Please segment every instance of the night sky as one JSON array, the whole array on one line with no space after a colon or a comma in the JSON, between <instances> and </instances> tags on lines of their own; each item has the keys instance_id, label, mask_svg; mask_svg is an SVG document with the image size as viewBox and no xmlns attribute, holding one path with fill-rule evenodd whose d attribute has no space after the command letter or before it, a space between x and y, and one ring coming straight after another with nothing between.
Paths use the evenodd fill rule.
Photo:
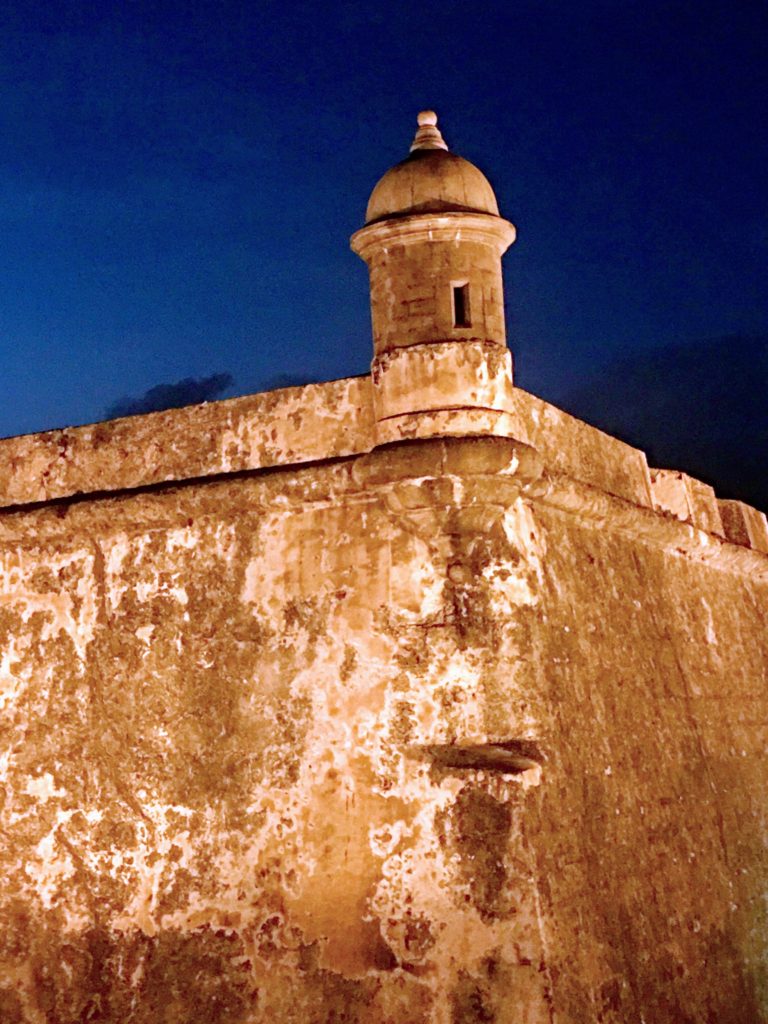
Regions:
<instances>
[{"instance_id":1,"label":"night sky","mask_svg":"<svg viewBox=\"0 0 768 1024\"><path fill-rule=\"evenodd\" d=\"M477 164L491 178L503 213L518 226L518 240L504 259L509 340L515 358L518 384L667 458L663 437L677 438L680 459L705 448L697 473L721 481L706 444L731 466L730 490L758 501L765 463L739 469L739 450L768 444L768 71L768 4L752 0L735 3L582 2L416 3L132 3L4 4L0 16L0 205L3 239L0 278L0 436L86 422L153 404L148 392L191 401L367 372L372 352L366 268L348 248L348 237L362 223L368 194L384 170L407 155L418 109L435 108L448 146ZM738 382L739 399L720 402L714 383Z\"/></svg>"}]
</instances>

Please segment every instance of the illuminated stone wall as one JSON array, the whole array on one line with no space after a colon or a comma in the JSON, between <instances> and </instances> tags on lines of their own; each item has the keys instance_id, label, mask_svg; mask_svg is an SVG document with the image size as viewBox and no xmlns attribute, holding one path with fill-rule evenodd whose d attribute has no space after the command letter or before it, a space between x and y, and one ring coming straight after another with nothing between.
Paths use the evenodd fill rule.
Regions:
<instances>
[{"instance_id":1,"label":"illuminated stone wall","mask_svg":"<svg viewBox=\"0 0 768 1024\"><path fill-rule=\"evenodd\" d=\"M759 515L729 503L721 521L716 500L683 475L649 475L643 456L521 392L513 392L504 423L530 444L505 436L416 440L372 451L369 381L325 385L0 444L7 485L0 520L0 646L2 889L0 896L0 1020L5 1024L199 1024L578 1024L753 1023L768 1019L765 887L768 558ZM193 445L186 439L195 416L210 424Z\"/></svg>"},{"instance_id":2,"label":"illuminated stone wall","mask_svg":"<svg viewBox=\"0 0 768 1024\"><path fill-rule=\"evenodd\" d=\"M478 240L464 239L459 247L453 237L457 231L448 217L443 217L445 240L436 240L441 222L435 217L424 218L424 240L405 244L388 225L385 245L371 246L370 267L372 323L375 352L379 355L397 348L460 336L493 342L503 347L506 343L499 246L495 239L485 240L479 231ZM454 325L455 313L452 302L453 281L466 283L473 305L465 311L472 326L458 327ZM407 242L409 234L417 234L410 218L401 230ZM461 227L466 235L469 231L463 217Z\"/></svg>"}]
</instances>

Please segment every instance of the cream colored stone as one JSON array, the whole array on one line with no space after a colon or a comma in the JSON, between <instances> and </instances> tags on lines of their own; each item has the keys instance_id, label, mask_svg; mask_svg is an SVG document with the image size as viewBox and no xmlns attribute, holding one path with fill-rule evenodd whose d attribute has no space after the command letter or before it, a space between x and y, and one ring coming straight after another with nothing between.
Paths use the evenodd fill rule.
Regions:
<instances>
[{"instance_id":1,"label":"cream colored stone","mask_svg":"<svg viewBox=\"0 0 768 1024\"><path fill-rule=\"evenodd\" d=\"M506 344L500 256L515 239L514 227L502 218L483 214L447 211L442 213L395 217L367 225L351 237L352 248L369 264L374 351L377 356L396 347L434 342L476 340ZM453 288L463 285L468 287L468 322L465 326L454 321Z\"/></svg>"},{"instance_id":2,"label":"cream colored stone","mask_svg":"<svg viewBox=\"0 0 768 1024\"><path fill-rule=\"evenodd\" d=\"M725 536L716 498L712 487L679 471L654 469L650 471L654 506L658 509L673 515L682 521L691 523L699 528L720 536Z\"/></svg>"},{"instance_id":3,"label":"cream colored stone","mask_svg":"<svg viewBox=\"0 0 768 1024\"><path fill-rule=\"evenodd\" d=\"M372 365L373 405L376 423L394 417L435 410L469 408L503 410L509 408L512 386L510 352L488 342L467 342L457 345L451 342L427 344L392 350L378 357Z\"/></svg>"},{"instance_id":4,"label":"cream colored stone","mask_svg":"<svg viewBox=\"0 0 768 1024\"><path fill-rule=\"evenodd\" d=\"M518 388L507 389L507 349L500 349L486 365L472 363L472 351L485 351L481 344L458 349L438 346L434 349L453 383L453 402L462 400L455 389L465 383L481 406L439 409L421 413L404 413L375 422L373 409L375 388L383 386L401 411L406 403L407 363L402 364L397 388L365 377L289 389L188 408L47 433L0 440L0 507L20 506L77 495L119 491L288 464L298 464L368 452L376 445L414 438L487 434L515 438L535 447L553 469L644 506L650 503L647 465L644 454ZM468 381L464 375L474 365L481 378Z\"/></svg>"},{"instance_id":5,"label":"cream colored stone","mask_svg":"<svg viewBox=\"0 0 768 1024\"><path fill-rule=\"evenodd\" d=\"M73 495L133 489L173 481L194 479L224 473L338 457L366 450L372 445L373 426L369 377L363 377L288 388L234 399L45 433L0 440L0 507L29 504Z\"/></svg>"},{"instance_id":6,"label":"cream colored stone","mask_svg":"<svg viewBox=\"0 0 768 1024\"><path fill-rule=\"evenodd\" d=\"M493 190L482 172L468 161L448 151L437 125L437 115L432 111L424 111L419 115L417 132L408 157L385 173L375 187L370 197L366 214L366 223L407 213L438 212L451 209L465 211L483 212L498 216L498 208Z\"/></svg>"}]
</instances>

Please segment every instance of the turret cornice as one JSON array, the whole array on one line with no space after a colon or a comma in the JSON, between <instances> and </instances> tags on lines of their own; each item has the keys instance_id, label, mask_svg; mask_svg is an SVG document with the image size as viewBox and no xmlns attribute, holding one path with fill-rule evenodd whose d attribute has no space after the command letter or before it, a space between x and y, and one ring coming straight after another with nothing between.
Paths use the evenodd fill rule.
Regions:
<instances>
[{"instance_id":1,"label":"turret cornice","mask_svg":"<svg viewBox=\"0 0 768 1024\"><path fill-rule=\"evenodd\" d=\"M511 222L491 214L453 211L448 211L439 214L429 213L388 218L365 226L351 236L350 243L352 250L364 259L371 250L386 244L430 242L451 242L470 241L492 246L500 257L516 239L516 228Z\"/></svg>"}]
</instances>

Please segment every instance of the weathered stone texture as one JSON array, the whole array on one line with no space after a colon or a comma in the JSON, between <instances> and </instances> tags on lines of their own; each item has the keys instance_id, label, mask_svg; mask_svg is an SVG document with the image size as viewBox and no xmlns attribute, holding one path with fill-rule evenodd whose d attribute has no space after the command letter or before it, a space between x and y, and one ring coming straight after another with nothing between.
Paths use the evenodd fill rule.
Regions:
<instances>
[{"instance_id":1,"label":"weathered stone texture","mask_svg":"<svg viewBox=\"0 0 768 1024\"><path fill-rule=\"evenodd\" d=\"M380 355L395 348L457 338L489 341L504 346L506 335L503 312L501 267L497 245L489 237L487 241L467 239L467 216L461 216L454 225L449 216L428 218L433 226L423 232L423 238L412 242L400 239L401 225L396 225L391 240L388 235L370 252L370 269L372 321L375 353ZM471 307L471 326L455 327L453 321L452 288L453 283L468 284ZM446 240L435 238L441 228ZM414 230L409 222L409 234Z\"/></svg>"},{"instance_id":2,"label":"weathered stone texture","mask_svg":"<svg viewBox=\"0 0 768 1024\"><path fill-rule=\"evenodd\" d=\"M352 243L371 269L376 356L370 376L0 442L0 1024L752 1024L768 1024L767 928L768 543L764 516L677 472L649 471L643 454L514 387L504 335L500 255L515 237L482 173L446 152L433 112L421 112L412 157L385 176ZM467 280L470 326L452 314L452 287Z\"/></svg>"},{"instance_id":3,"label":"weathered stone texture","mask_svg":"<svg viewBox=\"0 0 768 1024\"><path fill-rule=\"evenodd\" d=\"M573 507L532 449L505 439L412 442L322 466L280 470L4 514L0 520L0 669L4 780L0 1019L28 1024L88 1021L256 1023L270 1021L423 1024L614 1021L723 1021L745 1024L768 1018L764 963L766 640L766 583L682 553L690 527L639 509L625 512L678 531L680 547L657 545L646 527L613 529ZM433 744L468 745L534 739L547 760L519 775L448 767L428 755Z\"/></svg>"},{"instance_id":4,"label":"weathered stone texture","mask_svg":"<svg viewBox=\"0 0 768 1024\"><path fill-rule=\"evenodd\" d=\"M641 506L651 506L648 469L645 453L569 415L556 407L521 389L515 388L512 393L509 408L508 435L532 446L539 452L551 468L597 488Z\"/></svg>"},{"instance_id":5,"label":"weathered stone texture","mask_svg":"<svg viewBox=\"0 0 768 1024\"><path fill-rule=\"evenodd\" d=\"M651 483L654 507L708 532L720 536L725 536L720 508L712 487L684 473L674 470L652 469L651 474Z\"/></svg>"},{"instance_id":6,"label":"weathered stone texture","mask_svg":"<svg viewBox=\"0 0 768 1024\"><path fill-rule=\"evenodd\" d=\"M44 433L0 440L0 507L42 502L75 494L131 489L174 480L182 480L280 465L309 462L368 450L372 444L373 429L369 380L368 376L282 389L218 402Z\"/></svg>"},{"instance_id":7,"label":"weathered stone texture","mask_svg":"<svg viewBox=\"0 0 768 1024\"><path fill-rule=\"evenodd\" d=\"M508 408L512 391L512 365L510 350L491 342L467 341L458 347L451 343L433 343L395 350L376 358L372 368L372 393L374 412L380 436L382 420L436 410L454 410L458 407L504 411Z\"/></svg>"},{"instance_id":8,"label":"weathered stone texture","mask_svg":"<svg viewBox=\"0 0 768 1024\"><path fill-rule=\"evenodd\" d=\"M398 354L375 363L373 376L295 387L214 403L80 427L0 440L0 507L27 505L76 495L136 489L171 481L182 481L364 453L381 444L440 436L495 436L516 439L535 447L553 469L638 505L651 506L647 461L641 452L512 385L509 352L499 346L473 342L456 347L446 343L420 347L415 363L400 366ZM386 405L390 416L377 422ZM405 393L409 378L412 386L407 399Z\"/></svg>"},{"instance_id":9,"label":"weathered stone texture","mask_svg":"<svg viewBox=\"0 0 768 1024\"><path fill-rule=\"evenodd\" d=\"M731 543L742 545L764 553L768 553L768 521L765 514L749 506L742 502L730 500L719 500L718 504L723 524L724 534Z\"/></svg>"},{"instance_id":10,"label":"weathered stone texture","mask_svg":"<svg viewBox=\"0 0 768 1024\"><path fill-rule=\"evenodd\" d=\"M547 534L558 542L547 545L548 619L545 659L555 734L550 739L552 782L540 788L546 835L537 846L545 904L556 920L548 940L560 963L552 966L561 983L557 1021L757 1021L767 1019L765 907L759 894L765 888L766 775L758 763L764 750L768 651L764 629L767 587L655 550L628 545L609 531L570 529L563 533L555 515Z\"/></svg>"}]
</instances>

